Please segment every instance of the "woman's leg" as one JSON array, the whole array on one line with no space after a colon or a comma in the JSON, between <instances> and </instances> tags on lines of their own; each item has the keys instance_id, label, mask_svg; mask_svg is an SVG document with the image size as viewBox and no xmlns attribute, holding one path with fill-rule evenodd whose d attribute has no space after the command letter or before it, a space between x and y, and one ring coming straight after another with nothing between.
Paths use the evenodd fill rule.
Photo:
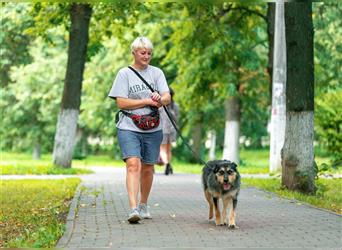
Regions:
<instances>
[{"instance_id":1,"label":"woman's leg","mask_svg":"<svg viewBox=\"0 0 342 250\"><path fill-rule=\"evenodd\" d=\"M166 170L168 170L164 173L169 174L167 173L173 174L173 169L171 165L172 155L172 150L171 152L172 146L171 148L171 143L167 143L169 144L166 144L167 158L167 162L168 162L166 166Z\"/></svg>"},{"instance_id":2,"label":"woman's leg","mask_svg":"<svg viewBox=\"0 0 342 250\"><path fill-rule=\"evenodd\" d=\"M147 201L151 190L153 179L153 173L154 165L142 163L140 181L141 184L140 189L140 195L141 193L140 199L140 203L147 204Z\"/></svg>"},{"instance_id":3,"label":"woman's leg","mask_svg":"<svg viewBox=\"0 0 342 250\"><path fill-rule=\"evenodd\" d=\"M167 158L167 163L171 163L172 157L171 144L169 143L164 146L166 146Z\"/></svg>"},{"instance_id":4,"label":"woman's leg","mask_svg":"<svg viewBox=\"0 0 342 250\"><path fill-rule=\"evenodd\" d=\"M164 164L165 164L169 163L168 159L168 155L167 146L169 144L161 144L160 149L160 156Z\"/></svg>"},{"instance_id":5,"label":"woman's leg","mask_svg":"<svg viewBox=\"0 0 342 250\"><path fill-rule=\"evenodd\" d=\"M157 161L160 154L160 147L163 137L162 130L151 133L147 133L143 135L142 163L140 181L140 203L146 204L151 190L153 180L154 170L154 165Z\"/></svg>"},{"instance_id":6,"label":"woman's leg","mask_svg":"<svg viewBox=\"0 0 342 250\"><path fill-rule=\"evenodd\" d=\"M140 183L141 169L141 162L140 158L136 157L133 157L126 159L126 186L128 194L130 208L132 209L137 207L138 203L137 198L138 200L138 195Z\"/></svg>"}]
</instances>

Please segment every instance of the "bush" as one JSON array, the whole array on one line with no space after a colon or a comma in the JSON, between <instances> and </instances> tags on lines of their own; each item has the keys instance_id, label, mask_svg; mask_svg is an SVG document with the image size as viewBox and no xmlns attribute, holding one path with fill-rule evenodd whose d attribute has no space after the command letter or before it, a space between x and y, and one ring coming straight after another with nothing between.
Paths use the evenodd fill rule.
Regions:
<instances>
[{"instance_id":1,"label":"bush","mask_svg":"<svg viewBox=\"0 0 342 250\"><path fill-rule=\"evenodd\" d=\"M334 162L338 162L342 160L342 118L341 114L342 108L342 89L333 92L329 92L323 95L319 99L318 97L316 102L315 121L315 130L317 134L320 144L332 155Z\"/></svg>"}]
</instances>

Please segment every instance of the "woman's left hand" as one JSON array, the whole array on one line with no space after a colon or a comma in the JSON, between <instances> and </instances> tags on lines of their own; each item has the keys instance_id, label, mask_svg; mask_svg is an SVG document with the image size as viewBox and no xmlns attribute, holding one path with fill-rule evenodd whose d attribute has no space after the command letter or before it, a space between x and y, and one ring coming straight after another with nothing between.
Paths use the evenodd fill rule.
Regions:
<instances>
[{"instance_id":1,"label":"woman's left hand","mask_svg":"<svg viewBox=\"0 0 342 250\"><path fill-rule=\"evenodd\" d=\"M151 99L156 102L160 102L161 98L160 94L157 92L153 92L151 95Z\"/></svg>"}]
</instances>

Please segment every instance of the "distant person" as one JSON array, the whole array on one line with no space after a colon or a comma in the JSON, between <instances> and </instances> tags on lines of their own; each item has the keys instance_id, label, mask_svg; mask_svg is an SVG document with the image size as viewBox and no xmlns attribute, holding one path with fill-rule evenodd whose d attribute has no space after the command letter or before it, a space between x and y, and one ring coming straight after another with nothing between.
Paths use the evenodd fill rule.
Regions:
<instances>
[{"instance_id":1,"label":"distant person","mask_svg":"<svg viewBox=\"0 0 342 250\"><path fill-rule=\"evenodd\" d=\"M149 64L151 60L153 46L150 40L145 37L137 37L131 45L131 52L135 61L131 65L152 87L156 91L152 93L146 85L130 68L126 67L119 70L109 94L109 97L114 98L120 111L117 116L118 120L116 125L118 140L121 149L122 157L126 164L126 185L129 201L130 211L128 217L129 223L135 223L143 218L146 219L151 217L147 204L153 180L154 166L158 159L161 143L163 138L162 129L158 115L153 115L153 120L148 120L142 115L153 114L158 114L158 108L171 102L171 98L165 76L162 70ZM140 202L138 199L139 194Z\"/></svg>"},{"instance_id":2,"label":"distant person","mask_svg":"<svg viewBox=\"0 0 342 250\"><path fill-rule=\"evenodd\" d=\"M177 134L176 130L175 129L165 111L164 108L160 108L160 112L162 120L163 135L163 139L160 148L160 157L161 163L165 165L164 171L165 175L173 174L173 168L171 164L172 156L172 142L176 142ZM174 94L174 91L170 88L171 99L171 103L166 106L168 110L171 114L174 119L175 123L178 123L179 115L179 106L175 103L173 98Z\"/></svg>"}]
</instances>

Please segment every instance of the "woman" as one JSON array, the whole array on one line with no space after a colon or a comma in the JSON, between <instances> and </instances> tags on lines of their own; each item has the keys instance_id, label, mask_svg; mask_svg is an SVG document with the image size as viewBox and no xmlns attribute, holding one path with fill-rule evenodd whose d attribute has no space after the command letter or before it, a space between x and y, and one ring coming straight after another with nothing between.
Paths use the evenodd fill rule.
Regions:
<instances>
[{"instance_id":1,"label":"woman","mask_svg":"<svg viewBox=\"0 0 342 250\"><path fill-rule=\"evenodd\" d=\"M161 111L163 132L163 138L160 149L160 159L163 164L165 164L165 169L164 171L165 175L172 174L173 174L173 169L171 165L172 155L172 146L171 144L176 141L177 134L176 130L172 124L164 109L162 107ZM178 122L179 112L179 108L177 104L173 101L174 92L171 87L170 90L171 98L171 102L167 107L168 110L171 114L174 119L175 124L176 123Z\"/></svg>"},{"instance_id":2,"label":"woman","mask_svg":"<svg viewBox=\"0 0 342 250\"><path fill-rule=\"evenodd\" d=\"M128 194L130 210L128 217L129 223L136 223L142 218L151 218L147 205L148 199L152 185L153 179L154 165L158 159L161 141L163 137L162 132L162 128L160 124L156 127L146 130L139 128L128 114L139 115L145 115L151 113L152 108L157 108L170 103L171 99L168 86L163 71L156 67L149 65L152 55L153 46L150 40L145 37L137 37L131 45L131 50L134 60L131 66L134 69L148 82L155 91L152 93L146 85L130 68L126 67L119 70L109 94L109 97L114 98L119 109L124 111L119 113L119 119L116 125L119 144L121 149L122 157L126 164L126 186ZM140 200L138 203L138 195L140 191Z\"/></svg>"}]
</instances>

